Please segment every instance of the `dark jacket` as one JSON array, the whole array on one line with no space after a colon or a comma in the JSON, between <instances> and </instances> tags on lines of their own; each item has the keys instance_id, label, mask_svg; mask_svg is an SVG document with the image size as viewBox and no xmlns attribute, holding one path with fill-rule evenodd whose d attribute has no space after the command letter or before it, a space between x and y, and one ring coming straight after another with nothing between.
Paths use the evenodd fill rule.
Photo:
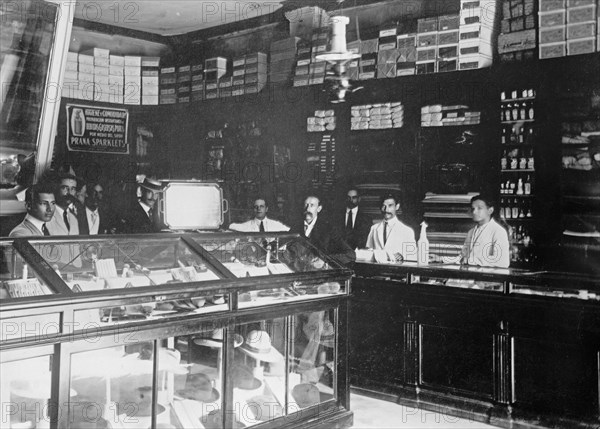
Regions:
<instances>
[{"instance_id":1,"label":"dark jacket","mask_svg":"<svg viewBox=\"0 0 600 429\"><path fill-rule=\"evenodd\" d=\"M344 210L339 218L338 224L343 232L345 240L352 249L361 248L365 248L367 239L370 229L373 224L371 217L368 215L359 207L352 229L350 230L346 228L346 208Z\"/></svg>"},{"instance_id":2,"label":"dark jacket","mask_svg":"<svg viewBox=\"0 0 600 429\"><path fill-rule=\"evenodd\" d=\"M103 234L107 234L111 233L112 223L110 219L110 213L106 210L98 209L100 224L99 223L98 233L99 235ZM78 209L77 219L78 217L79 231L80 235L89 235L89 226L87 218L86 211L85 207L79 210Z\"/></svg>"},{"instance_id":3,"label":"dark jacket","mask_svg":"<svg viewBox=\"0 0 600 429\"><path fill-rule=\"evenodd\" d=\"M150 233L159 232L164 226L156 218L156 206L153 210L154 215L152 220L150 219L138 201L132 205L132 206L127 213L124 218L125 223L123 232L132 234L139 233Z\"/></svg>"},{"instance_id":4,"label":"dark jacket","mask_svg":"<svg viewBox=\"0 0 600 429\"><path fill-rule=\"evenodd\" d=\"M345 241L339 229L335 228L326 220L319 215L308 239L309 242L329 256L346 265L353 263L355 259L355 252ZM294 230L302 236L304 236L304 224L303 222Z\"/></svg>"}]
</instances>

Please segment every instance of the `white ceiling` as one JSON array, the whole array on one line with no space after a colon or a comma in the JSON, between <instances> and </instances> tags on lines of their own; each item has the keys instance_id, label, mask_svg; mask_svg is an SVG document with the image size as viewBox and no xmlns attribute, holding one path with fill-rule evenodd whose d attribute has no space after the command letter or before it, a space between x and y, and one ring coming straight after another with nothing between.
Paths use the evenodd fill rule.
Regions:
<instances>
[{"instance_id":1,"label":"white ceiling","mask_svg":"<svg viewBox=\"0 0 600 429\"><path fill-rule=\"evenodd\" d=\"M281 7L282 0L259 0L255 1L239 0L131 0L77 0L75 11L75 18L167 36L182 34L253 18L275 12Z\"/></svg>"}]
</instances>

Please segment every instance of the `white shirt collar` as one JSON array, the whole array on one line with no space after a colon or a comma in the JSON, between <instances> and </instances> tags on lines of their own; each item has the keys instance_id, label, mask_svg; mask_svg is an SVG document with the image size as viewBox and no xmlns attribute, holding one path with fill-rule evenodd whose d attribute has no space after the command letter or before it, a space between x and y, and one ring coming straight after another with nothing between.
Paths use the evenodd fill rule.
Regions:
<instances>
[{"instance_id":1,"label":"white shirt collar","mask_svg":"<svg viewBox=\"0 0 600 429\"><path fill-rule=\"evenodd\" d=\"M148 213L151 208L151 207L144 203L145 202L139 201L139 203L146 213L148 216Z\"/></svg>"},{"instance_id":2,"label":"white shirt collar","mask_svg":"<svg viewBox=\"0 0 600 429\"><path fill-rule=\"evenodd\" d=\"M355 207L351 209L346 208L346 213L352 212L355 215L356 214L358 210L358 206Z\"/></svg>"},{"instance_id":3,"label":"white shirt collar","mask_svg":"<svg viewBox=\"0 0 600 429\"><path fill-rule=\"evenodd\" d=\"M395 225L395 224L400 222L396 215L394 217L389 220L385 220L384 218L384 222L387 222L389 226Z\"/></svg>"},{"instance_id":4,"label":"white shirt collar","mask_svg":"<svg viewBox=\"0 0 600 429\"><path fill-rule=\"evenodd\" d=\"M42 228L45 223L45 222L40 220L29 214L28 213L24 219L30 222L40 231L42 231Z\"/></svg>"},{"instance_id":5,"label":"white shirt collar","mask_svg":"<svg viewBox=\"0 0 600 429\"><path fill-rule=\"evenodd\" d=\"M308 223L305 219L304 222L304 224L306 227L305 233L304 233L306 237L310 236L311 233L313 228L317 221L317 216L315 216L312 221L313 222Z\"/></svg>"},{"instance_id":6,"label":"white shirt collar","mask_svg":"<svg viewBox=\"0 0 600 429\"><path fill-rule=\"evenodd\" d=\"M99 214L98 209L97 207L95 210L92 210L86 206L85 209L86 209L86 213L90 214L94 213L95 214Z\"/></svg>"}]
</instances>

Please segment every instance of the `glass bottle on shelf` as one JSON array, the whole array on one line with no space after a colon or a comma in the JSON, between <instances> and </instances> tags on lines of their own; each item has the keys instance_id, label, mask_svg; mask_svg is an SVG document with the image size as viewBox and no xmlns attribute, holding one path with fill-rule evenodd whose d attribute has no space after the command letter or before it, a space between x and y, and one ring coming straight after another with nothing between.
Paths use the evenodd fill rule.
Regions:
<instances>
[{"instance_id":1,"label":"glass bottle on shelf","mask_svg":"<svg viewBox=\"0 0 600 429\"><path fill-rule=\"evenodd\" d=\"M511 219L512 217L512 210L510 206L510 199L507 199L506 204L506 205L504 208L504 215L506 219Z\"/></svg>"},{"instance_id":2,"label":"glass bottle on shelf","mask_svg":"<svg viewBox=\"0 0 600 429\"><path fill-rule=\"evenodd\" d=\"M531 193L531 180L529 175L527 175L526 180L524 183L524 194L526 195L530 195Z\"/></svg>"},{"instance_id":3,"label":"glass bottle on shelf","mask_svg":"<svg viewBox=\"0 0 600 429\"><path fill-rule=\"evenodd\" d=\"M512 112L512 120L514 121L518 120L519 114L519 107L518 103L515 102L512 107L511 114Z\"/></svg>"},{"instance_id":4,"label":"glass bottle on shelf","mask_svg":"<svg viewBox=\"0 0 600 429\"><path fill-rule=\"evenodd\" d=\"M512 181L510 181L510 194L514 194L515 193L516 183Z\"/></svg>"},{"instance_id":5,"label":"glass bottle on shelf","mask_svg":"<svg viewBox=\"0 0 600 429\"><path fill-rule=\"evenodd\" d=\"M519 160L519 167L517 167L521 170L525 170L527 167L527 158L525 155L525 151L523 150L521 150L521 156Z\"/></svg>"},{"instance_id":6,"label":"glass bottle on shelf","mask_svg":"<svg viewBox=\"0 0 600 429\"><path fill-rule=\"evenodd\" d=\"M518 136L517 140L519 144L523 144L524 142L524 135L525 129L524 127L516 126L516 128Z\"/></svg>"},{"instance_id":7,"label":"glass bottle on shelf","mask_svg":"<svg viewBox=\"0 0 600 429\"><path fill-rule=\"evenodd\" d=\"M519 208L517 199L515 198L513 201L511 216L515 219L519 217Z\"/></svg>"},{"instance_id":8,"label":"glass bottle on shelf","mask_svg":"<svg viewBox=\"0 0 600 429\"><path fill-rule=\"evenodd\" d=\"M501 143L504 144L508 143L507 142L507 129L508 128L504 127L502 129Z\"/></svg>"},{"instance_id":9,"label":"glass bottle on shelf","mask_svg":"<svg viewBox=\"0 0 600 429\"><path fill-rule=\"evenodd\" d=\"M527 111L528 109L527 102L523 101L520 106L520 109L519 114L521 120L523 120L527 119Z\"/></svg>"},{"instance_id":10,"label":"glass bottle on shelf","mask_svg":"<svg viewBox=\"0 0 600 429\"><path fill-rule=\"evenodd\" d=\"M516 194L518 195L522 195L524 194L523 185L523 181L521 177L520 179L519 177L517 186L517 190Z\"/></svg>"},{"instance_id":11,"label":"glass bottle on shelf","mask_svg":"<svg viewBox=\"0 0 600 429\"><path fill-rule=\"evenodd\" d=\"M501 160L501 168L502 170L506 170L507 166L507 151L505 150L504 149L503 154Z\"/></svg>"},{"instance_id":12,"label":"glass bottle on shelf","mask_svg":"<svg viewBox=\"0 0 600 429\"><path fill-rule=\"evenodd\" d=\"M534 161L533 150L532 148L529 152L529 155L527 161L527 168L533 170L534 168Z\"/></svg>"},{"instance_id":13,"label":"glass bottle on shelf","mask_svg":"<svg viewBox=\"0 0 600 429\"><path fill-rule=\"evenodd\" d=\"M533 120L534 118L535 113L534 108L534 103L532 102L529 103L528 114L528 119Z\"/></svg>"},{"instance_id":14,"label":"glass bottle on shelf","mask_svg":"<svg viewBox=\"0 0 600 429\"><path fill-rule=\"evenodd\" d=\"M510 161L510 169L512 170L516 170L518 166L518 150L514 150L510 155L511 156Z\"/></svg>"},{"instance_id":15,"label":"glass bottle on shelf","mask_svg":"<svg viewBox=\"0 0 600 429\"><path fill-rule=\"evenodd\" d=\"M510 121L511 119L511 115L512 105L513 104L509 103L505 106L504 115L504 121Z\"/></svg>"}]
</instances>

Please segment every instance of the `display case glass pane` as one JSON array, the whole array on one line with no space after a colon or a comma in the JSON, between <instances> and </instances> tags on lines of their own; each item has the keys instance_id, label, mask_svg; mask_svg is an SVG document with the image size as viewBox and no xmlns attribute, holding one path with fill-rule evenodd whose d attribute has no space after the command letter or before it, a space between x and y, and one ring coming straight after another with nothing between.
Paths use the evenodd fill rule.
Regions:
<instances>
[{"instance_id":1,"label":"display case glass pane","mask_svg":"<svg viewBox=\"0 0 600 429\"><path fill-rule=\"evenodd\" d=\"M231 234L231 237L220 236L213 239L204 237L194 237L194 239L217 259L230 271L237 277L251 277L317 271L324 271L341 268L342 267L326 257L304 239L294 235L265 236Z\"/></svg>"},{"instance_id":2,"label":"display case glass pane","mask_svg":"<svg viewBox=\"0 0 600 429\"><path fill-rule=\"evenodd\" d=\"M51 356L43 356L10 362L5 362L0 365L0 398L2 398L1 427L8 428L50 428L49 409L48 405L51 395Z\"/></svg>"},{"instance_id":3,"label":"display case glass pane","mask_svg":"<svg viewBox=\"0 0 600 429\"><path fill-rule=\"evenodd\" d=\"M600 301L600 291L592 289L591 287L580 286L580 288L561 287L557 285L543 284L523 284L511 283L510 287L511 293L551 297L566 298L594 301Z\"/></svg>"},{"instance_id":4,"label":"display case glass pane","mask_svg":"<svg viewBox=\"0 0 600 429\"><path fill-rule=\"evenodd\" d=\"M263 289L238 293L238 308L245 308L273 304L288 303L326 297L334 295L341 295L346 294L346 283L342 281L314 282L306 282L294 281L285 287L273 288L267 287Z\"/></svg>"},{"instance_id":5,"label":"display case glass pane","mask_svg":"<svg viewBox=\"0 0 600 429\"><path fill-rule=\"evenodd\" d=\"M17 251L13 248L11 243L5 242L0 244L0 300L53 294L54 292L36 273L34 269L26 263Z\"/></svg>"},{"instance_id":6,"label":"display case glass pane","mask_svg":"<svg viewBox=\"0 0 600 429\"><path fill-rule=\"evenodd\" d=\"M218 280L219 276L210 268L200 256L195 253L179 237L170 237L165 235L157 238L138 238L116 237L108 239L94 239L86 241L77 240L45 241L32 242L33 246L63 279L70 288L77 293L96 290L174 284L201 281Z\"/></svg>"},{"instance_id":7,"label":"display case glass pane","mask_svg":"<svg viewBox=\"0 0 600 429\"><path fill-rule=\"evenodd\" d=\"M423 285L429 285L451 287L457 288L482 290L498 292L502 292L504 289L504 283L500 282L492 282L488 281L462 278L434 277L435 276L412 275L411 283L417 283Z\"/></svg>"},{"instance_id":8,"label":"display case glass pane","mask_svg":"<svg viewBox=\"0 0 600 429\"><path fill-rule=\"evenodd\" d=\"M276 318L237 326L235 332L234 343L234 355L235 365L227 371L233 383L233 403L227 413L233 418L232 424L236 427L247 427L263 423L284 416L286 412L286 364L287 318Z\"/></svg>"},{"instance_id":9,"label":"display case glass pane","mask_svg":"<svg viewBox=\"0 0 600 429\"><path fill-rule=\"evenodd\" d=\"M335 309L326 310L300 314L292 317L290 364L289 368L288 405L289 412L313 406L335 398L336 348Z\"/></svg>"}]
</instances>

